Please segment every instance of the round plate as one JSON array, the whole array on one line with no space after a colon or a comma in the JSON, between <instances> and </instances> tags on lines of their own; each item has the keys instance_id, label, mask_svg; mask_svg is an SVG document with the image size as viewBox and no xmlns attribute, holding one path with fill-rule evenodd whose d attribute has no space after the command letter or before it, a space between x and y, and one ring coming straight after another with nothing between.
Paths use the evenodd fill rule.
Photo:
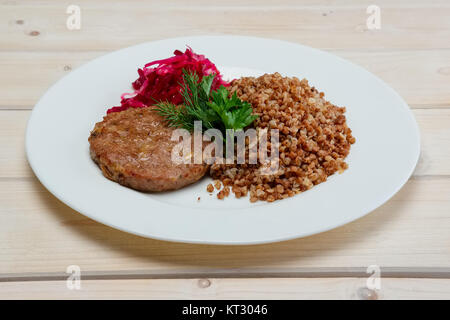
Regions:
<instances>
[{"instance_id":1,"label":"round plate","mask_svg":"<svg viewBox=\"0 0 450 320\"><path fill-rule=\"evenodd\" d=\"M399 95L382 81L362 68L331 54L297 44L282 41L248 37L228 36L204 36L171 39L146 43L117 51L96 59L73 71L50 88L34 108L26 131L26 150L30 164L38 178L47 189L67 205L92 219L121 230L146 237L173 241L216 244L252 244L285 240L319 233L342 225L363 216L383 204L401 188L411 175L419 157L419 133L417 125L409 108ZM137 77L137 68L150 61L170 57L175 49L184 50L186 45L211 59L226 78L277 72L285 76L295 76L308 79L309 83L325 93L325 98L338 106L345 106L348 124L356 138L347 160L350 168L343 173L331 176L328 181L294 197L271 203L262 202L250 203L248 198L236 199L232 196L222 201L206 193L206 186L211 180L206 178L191 186L172 192L146 194L124 187L105 178L89 156L88 137L95 123L101 121L108 107L119 104L121 93L132 91L131 84Z\"/></svg>"}]
</instances>

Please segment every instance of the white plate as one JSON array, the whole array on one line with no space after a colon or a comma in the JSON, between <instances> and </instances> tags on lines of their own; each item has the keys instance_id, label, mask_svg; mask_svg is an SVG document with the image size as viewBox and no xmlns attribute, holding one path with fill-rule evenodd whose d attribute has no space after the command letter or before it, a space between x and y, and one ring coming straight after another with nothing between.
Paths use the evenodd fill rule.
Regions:
<instances>
[{"instance_id":1,"label":"white plate","mask_svg":"<svg viewBox=\"0 0 450 320\"><path fill-rule=\"evenodd\" d=\"M118 229L146 237L183 242L221 244L251 244L277 241L310 235L337 227L361 217L383 204L401 188L411 175L419 157L419 131L413 116L407 105L398 94L379 79L362 68L331 54L293 43L258 38L229 36L203 36L171 39L147 43L120 50L96 59L72 72L51 87L34 108L26 131L26 150L30 164L38 178L49 191L73 209L95 220ZM175 49L184 50L186 45L211 59L226 77L278 72L284 75L308 79L311 85L325 92L325 98L335 104L347 107L348 124L357 140L353 146L347 159L350 168L343 173L330 177L328 181L292 198L272 203L250 203L248 198L235 199L232 195L223 202L205 192L209 177L191 186L177 191L158 194L145 194L121 186L103 177L99 169L89 157L88 136L95 123L101 120L108 108L119 103L121 93L131 91L130 85L137 77L137 68L150 61L171 56Z\"/></svg>"}]
</instances>

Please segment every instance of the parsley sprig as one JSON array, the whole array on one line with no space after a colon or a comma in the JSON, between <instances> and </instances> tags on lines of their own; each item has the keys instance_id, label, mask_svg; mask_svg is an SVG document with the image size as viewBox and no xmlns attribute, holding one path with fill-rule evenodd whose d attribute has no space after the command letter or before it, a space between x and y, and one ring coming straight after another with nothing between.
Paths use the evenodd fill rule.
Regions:
<instances>
[{"instance_id":1,"label":"parsley sprig","mask_svg":"<svg viewBox=\"0 0 450 320\"><path fill-rule=\"evenodd\" d=\"M253 111L250 103L240 100L235 93L230 97L227 89L223 85L214 92L211 89L215 74L204 76L200 82L197 74L189 71L183 70L183 82L181 85L181 94L184 102L184 106L177 106L169 102L160 102L155 105L155 109L161 116L165 118L169 126L174 127L183 128L192 131L194 127L194 121L201 120L202 124L204 130L215 128L221 130L224 134L226 129L241 130L251 124L258 116L252 114Z\"/></svg>"}]
</instances>

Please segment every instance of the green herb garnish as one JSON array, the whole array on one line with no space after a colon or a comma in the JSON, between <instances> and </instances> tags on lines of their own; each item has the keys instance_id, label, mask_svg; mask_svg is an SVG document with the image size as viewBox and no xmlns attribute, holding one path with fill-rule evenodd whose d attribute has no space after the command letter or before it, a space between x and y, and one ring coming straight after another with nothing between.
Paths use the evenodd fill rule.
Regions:
<instances>
[{"instance_id":1,"label":"green herb garnish","mask_svg":"<svg viewBox=\"0 0 450 320\"><path fill-rule=\"evenodd\" d=\"M258 116L252 114L253 111L250 103L240 100L235 93L230 97L227 89L223 85L215 91L210 91L215 74L204 76L200 82L199 77L194 73L189 71L183 70L183 82L181 85L181 94L184 102L184 106L177 106L169 102L160 102L155 105L155 109L161 116L165 118L169 126L183 128L192 131L194 127L194 121L202 121L203 129L215 128L220 130L224 133L226 129L241 130L251 124Z\"/></svg>"}]
</instances>

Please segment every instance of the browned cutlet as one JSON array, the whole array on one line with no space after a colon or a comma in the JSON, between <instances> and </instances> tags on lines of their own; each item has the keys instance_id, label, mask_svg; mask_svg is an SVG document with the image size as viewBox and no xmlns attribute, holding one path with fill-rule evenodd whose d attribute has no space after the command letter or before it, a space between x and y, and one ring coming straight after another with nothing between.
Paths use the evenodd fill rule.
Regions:
<instances>
[{"instance_id":1,"label":"browned cutlet","mask_svg":"<svg viewBox=\"0 0 450 320\"><path fill-rule=\"evenodd\" d=\"M174 129L167 126L164 121L150 106L146 108L131 108L124 111L111 113L104 117L103 121L96 124L89 138L91 158L100 166L104 176L125 186L138 190L147 192L152 191L162 191L178 189L197 181L204 176L208 168L206 164L175 164L171 159L171 151L178 142L170 140Z\"/></svg>"}]
</instances>

